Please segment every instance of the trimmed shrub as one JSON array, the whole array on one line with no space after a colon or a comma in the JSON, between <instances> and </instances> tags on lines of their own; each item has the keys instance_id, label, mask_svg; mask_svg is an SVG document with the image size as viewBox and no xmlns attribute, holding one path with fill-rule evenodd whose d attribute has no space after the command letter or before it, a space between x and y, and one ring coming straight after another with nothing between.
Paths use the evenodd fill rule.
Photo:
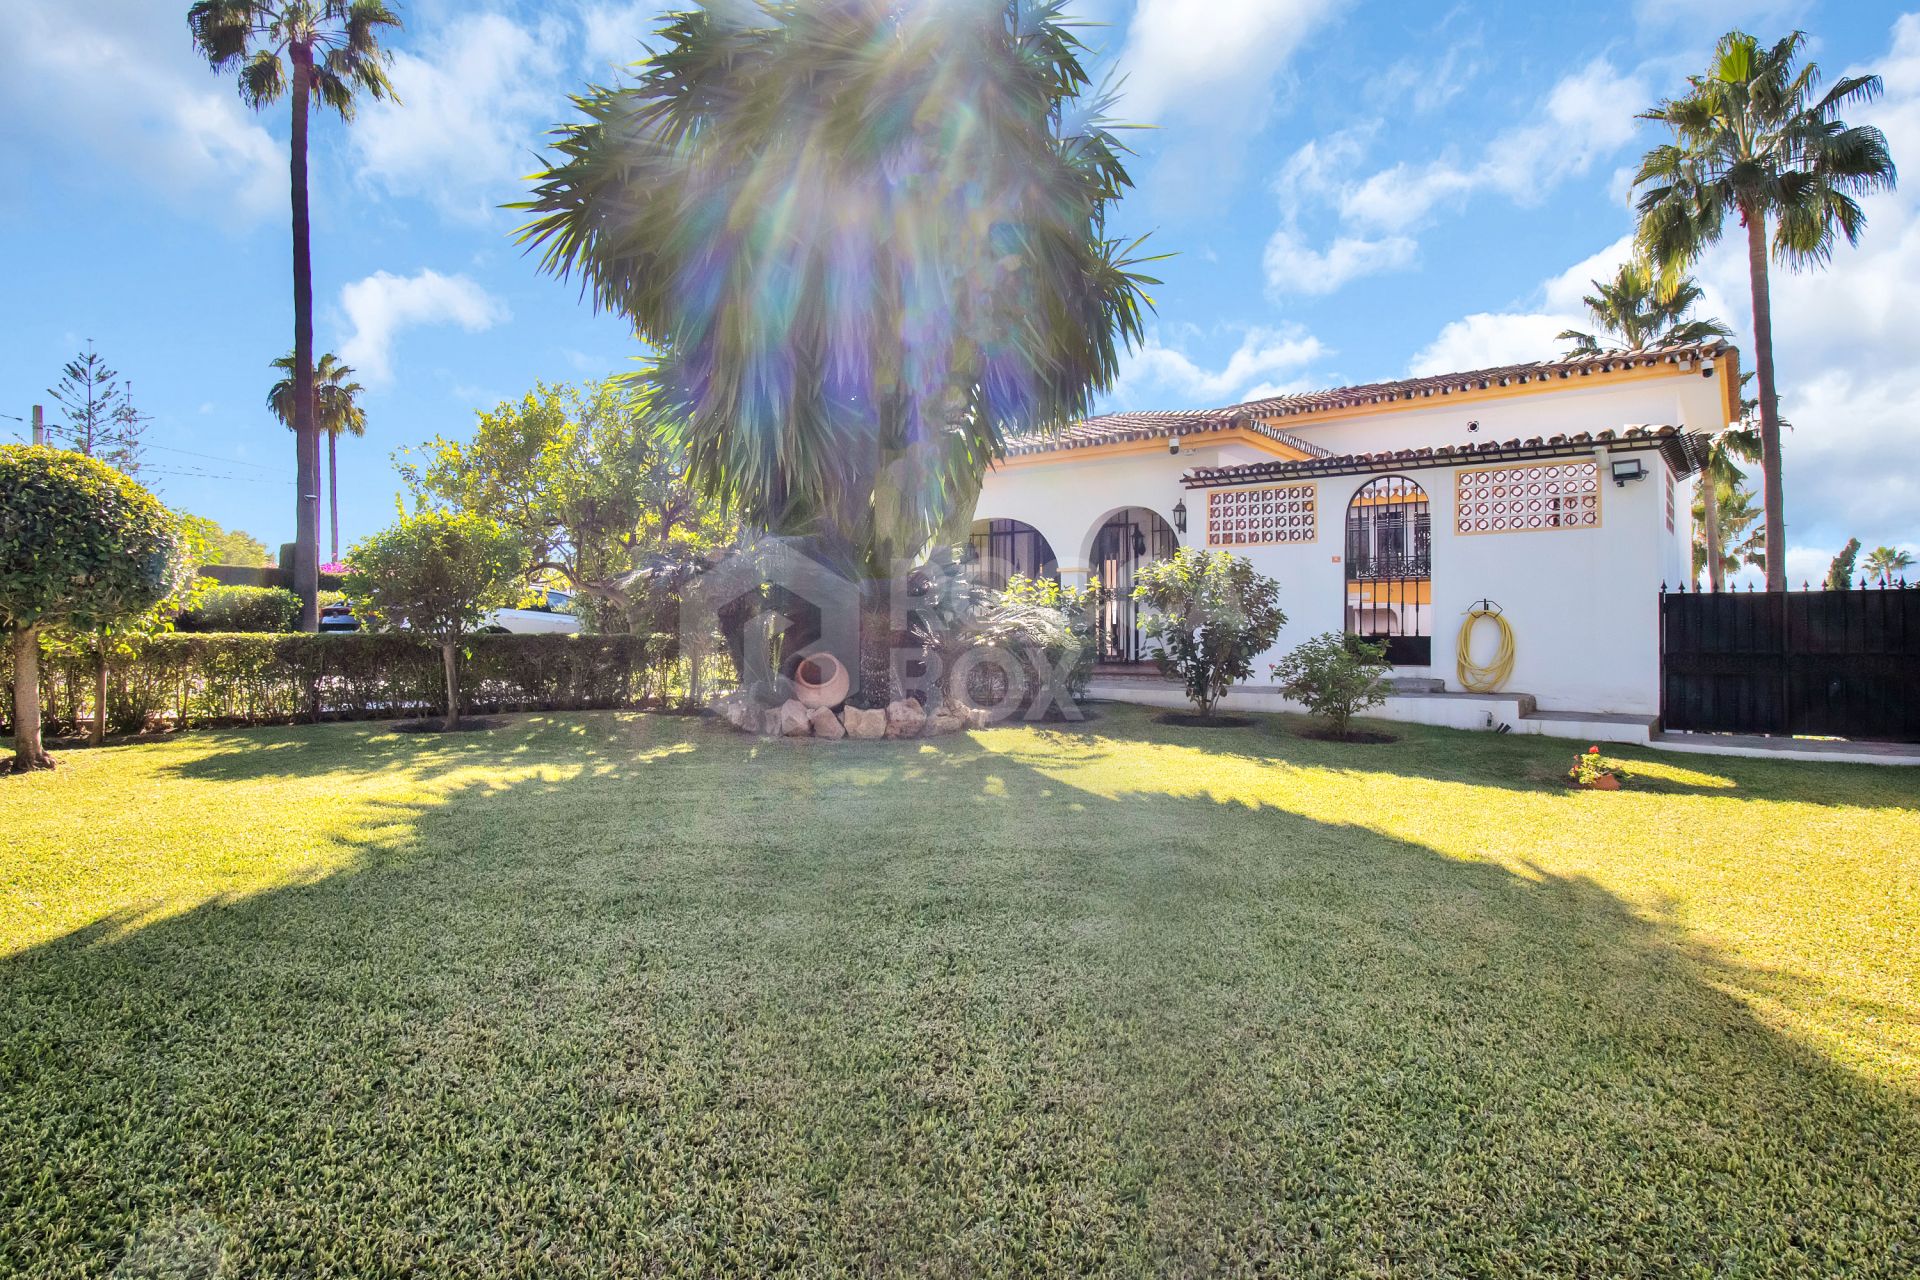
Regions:
<instances>
[{"instance_id":1,"label":"trimmed shrub","mask_svg":"<svg viewBox=\"0 0 1920 1280\"><path fill-rule=\"evenodd\" d=\"M182 611L174 623L178 631L196 633L258 633L291 632L299 615L300 601L293 592L279 587L215 586L203 592L192 607Z\"/></svg>"},{"instance_id":2,"label":"trimmed shrub","mask_svg":"<svg viewBox=\"0 0 1920 1280\"><path fill-rule=\"evenodd\" d=\"M1391 668L1385 659L1386 644L1339 633L1324 633L1303 643L1270 668L1285 694L1323 721L1329 733L1340 738L1349 736L1352 717L1384 702L1391 692Z\"/></svg>"},{"instance_id":3,"label":"trimmed shrub","mask_svg":"<svg viewBox=\"0 0 1920 1280\"><path fill-rule=\"evenodd\" d=\"M1254 571L1251 561L1224 551L1209 552L1184 546L1174 556L1144 565L1135 571L1133 597L1146 612L1141 630L1158 645L1152 656L1163 672L1180 678L1202 717L1210 715L1215 702L1237 682L1251 676L1255 657L1272 645L1287 618L1277 603L1278 583Z\"/></svg>"},{"instance_id":4,"label":"trimmed shrub","mask_svg":"<svg viewBox=\"0 0 1920 1280\"><path fill-rule=\"evenodd\" d=\"M184 728L418 716L444 705L444 674L437 649L406 633L163 634L136 640L109 660L107 720L115 733L136 733L157 717ZM471 712L624 708L674 705L690 682L686 664L666 637L622 635L486 635L467 638L467 709ZM51 723L71 727L91 703L92 660L48 654L42 664L41 687Z\"/></svg>"}]
</instances>

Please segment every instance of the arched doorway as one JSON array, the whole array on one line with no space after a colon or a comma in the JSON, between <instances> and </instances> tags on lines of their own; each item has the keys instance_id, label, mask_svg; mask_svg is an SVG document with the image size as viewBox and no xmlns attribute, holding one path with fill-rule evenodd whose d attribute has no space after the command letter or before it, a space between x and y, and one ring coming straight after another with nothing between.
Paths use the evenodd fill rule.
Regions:
<instances>
[{"instance_id":1,"label":"arched doorway","mask_svg":"<svg viewBox=\"0 0 1920 1280\"><path fill-rule=\"evenodd\" d=\"M1011 576L1059 580L1058 560L1044 535L1030 525L1011 519L974 520L969 533L968 556L976 582L993 590L1003 589Z\"/></svg>"},{"instance_id":2,"label":"arched doorway","mask_svg":"<svg viewBox=\"0 0 1920 1280\"><path fill-rule=\"evenodd\" d=\"M1386 643L1388 661L1397 666L1427 666L1431 664L1432 605L1431 590L1431 529L1428 496L1418 484L1402 476L1383 476L1370 481L1355 494L1347 510L1345 541L1345 628L1347 633Z\"/></svg>"},{"instance_id":3,"label":"arched doorway","mask_svg":"<svg viewBox=\"0 0 1920 1280\"><path fill-rule=\"evenodd\" d=\"M1090 568L1100 583L1099 628L1099 661L1109 663L1135 663L1147 660L1145 638L1140 631L1140 613L1132 597L1135 571L1144 564L1173 556L1179 545L1176 532L1158 513L1146 508L1128 507L1113 513L1099 526L1093 541Z\"/></svg>"}]
</instances>

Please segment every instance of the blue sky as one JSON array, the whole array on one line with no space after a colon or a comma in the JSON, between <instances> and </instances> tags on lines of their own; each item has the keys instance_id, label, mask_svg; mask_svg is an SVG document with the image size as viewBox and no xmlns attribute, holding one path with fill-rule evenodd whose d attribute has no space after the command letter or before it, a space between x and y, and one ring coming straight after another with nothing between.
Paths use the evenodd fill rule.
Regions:
<instances>
[{"instance_id":1,"label":"blue sky","mask_svg":"<svg viewBox=\"0 0 1920 1280\"><path fill-rule=\"evenodd\" d=\"M1787 417L1790 572L1812 577L1846 536L1920 547L1920 25L1920 14L1872 0L1694 4L1397 3L1386 0L1082 0L1102 61L1128 76L1123 114L1159 126L1143 135L1122 226L1169 253L1149 344L1129 360L1105 407L1156 408L1223 404L1257 394L1550 356L1590 277L1611 269L1631 228L1626 179L1653 135L1632 117L1701 66L1716 34L1736 21L1766 38L1802 26L1828 75L1866 67L1887 77L1887 98L1867 113L1913 170L1906 190L1872 201L1867 239L1823 275L1778 280L1779 354ZM7 251L0 311L0 413L23 416L90 337L152 415L148 478L168 501L277 543L291 534L291 442L263 411L268 361L291 346L284 107L256 117L194 56L181 0L15 0L14 43L0 49L1 231ZM318 342L343 353L368 385L369 437L341 443L343 540L387 522L398 486L389 457L401 446L470 430L473 411L547 381L619 371L636 348L616 318L593 315L571 288L539 274L510 240L517 217L496 207L519 196L545 130L568 115L567 93L635 57L660 5L601 0L477 3L399 0L408 29L393 42L403 107L368 106L350 129L323 117L314 131L314 231ZM1701 265L1712 308L1746 332L1744 271L1738 258L1717 252ZM26 428L0 417L0 439Z\"/></svg>"}]
</instances>

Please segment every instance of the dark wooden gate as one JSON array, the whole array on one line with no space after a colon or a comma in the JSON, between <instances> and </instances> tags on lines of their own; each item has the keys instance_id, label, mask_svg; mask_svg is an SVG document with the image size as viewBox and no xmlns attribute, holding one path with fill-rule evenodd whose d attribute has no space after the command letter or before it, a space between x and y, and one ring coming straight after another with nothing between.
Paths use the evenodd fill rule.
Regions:
<instances>
[{"instance_id":1,"label":"dark wooden gate","mask_svg":"<svg viewBox=\"0 0 1920 1280\"><path fill-rule=\"evenodd\" d=\"M1920 589L1887 588L1789 592L1663 593L1661 599L1662 721L1669 730L1838 737L1865 740L1920 741Z\"/></svg>"}]
</instances>

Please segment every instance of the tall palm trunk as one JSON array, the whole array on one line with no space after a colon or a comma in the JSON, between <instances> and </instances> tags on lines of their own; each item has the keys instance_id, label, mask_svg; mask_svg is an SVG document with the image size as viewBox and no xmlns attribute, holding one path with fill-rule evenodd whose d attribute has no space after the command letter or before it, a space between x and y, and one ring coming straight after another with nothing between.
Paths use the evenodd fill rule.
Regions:
<instances>
[{"instance_id":1,"label":"tall palm trunk","mask_svg":"<svg viewBox=\"0 0 1920 1280\"><path fill-rule=\"evenodd\" d=\"M1764 211L1742 211L1747 231L1761 442L1767 591L1776 592L1787 590L1781 447L1773 353L1769 274Z\"/></svg>"},{"instance_id":2,"label":"tall palm trunk","mask_svg":"<svg viewBox=\"0 0 1920 1280\"><path fill-rule=\"evenodd\" d=\"M330 563L338 564L340 556L337 479L337 432L329 431L327 435L327 460L328 494L330 509Z\"/></svg>"},{"instance_id":3,"label":"tall palm trunk","mask_svg":"<svg viewBox=\"0 0 1920 1280\"><path fill-rule=\"evenodd\" d=\"M316 430L312 322L312 299L307 150L312 61L312 47L298 42L291 49L292 67L291 181L295 328L294 421L297 456L296 486L297 501L293 588L301 601L300 626L303 631L317 631L318 547L318 455Z\"/></svg>"},{"instance_id":4,"label":"tall palm trunk","mask_svg":"<svg viewBox=\"0 0 1920 1280\"><path fill-rule=\"evenodd\" d=\"M1723 589L1724 579L1718 513L1717 491L1718 483L1710 465L1702 471L1702 508L1706 554L1706 566L1710 590L1717 593Z\"/></svg>"},{"instance_id":5,"label":"tall palm trunk","mask_svg":"<svg viewBox=\"0 0 1920 1280\"><path fill-rule=\"evenodd\" d=\"M14 632L14 696L13 717L16 753L12 765L13 771L22 773L32 770L54 768L54 762L44 749L41 736L42 722L39 682L39 627L25 625Z\"/></svg>"}]
</instances>

